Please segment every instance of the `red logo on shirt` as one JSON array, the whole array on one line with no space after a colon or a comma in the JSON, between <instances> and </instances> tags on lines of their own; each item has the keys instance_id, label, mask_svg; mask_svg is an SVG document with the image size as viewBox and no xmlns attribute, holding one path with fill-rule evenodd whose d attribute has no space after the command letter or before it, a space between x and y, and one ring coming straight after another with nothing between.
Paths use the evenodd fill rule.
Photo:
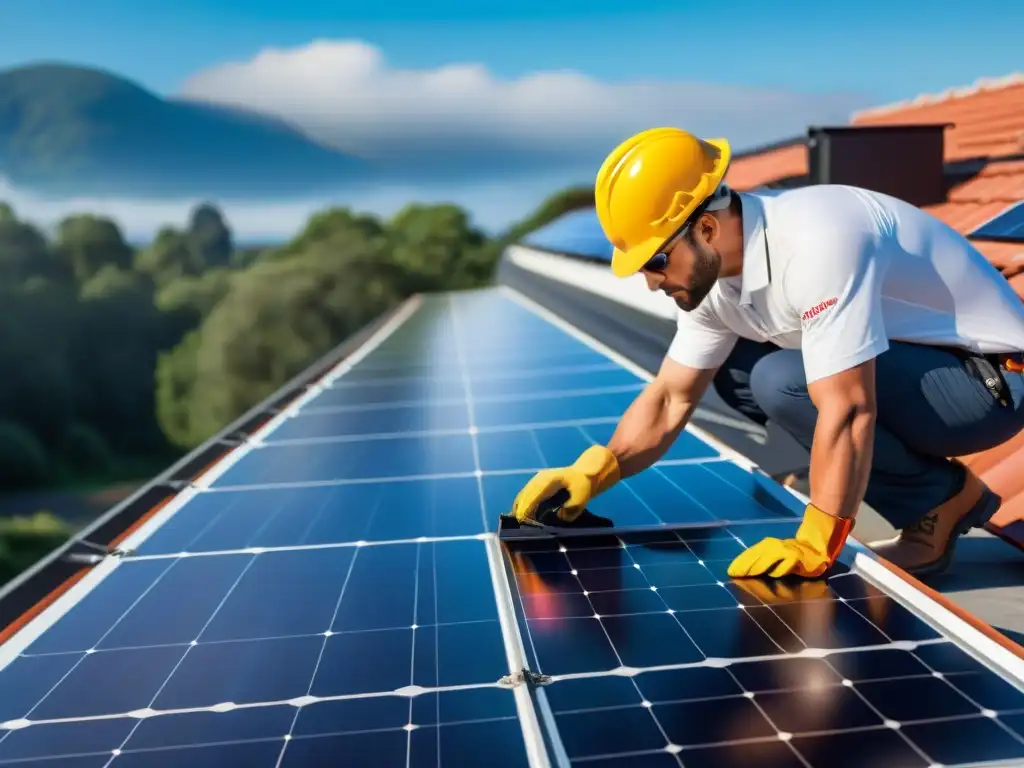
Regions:
<instances>
[{"instance_id":1,"label":"red logo on shirt","mask_svg":"<svg viewBox=\"0 0 1024 768\"><path fill-rule=\"evenodd\" d=\"M837 303L837 297L833 297L818 304L804 312L801 319L803 323L813 318L823 312Z\"/></svg>"}]
</instances>

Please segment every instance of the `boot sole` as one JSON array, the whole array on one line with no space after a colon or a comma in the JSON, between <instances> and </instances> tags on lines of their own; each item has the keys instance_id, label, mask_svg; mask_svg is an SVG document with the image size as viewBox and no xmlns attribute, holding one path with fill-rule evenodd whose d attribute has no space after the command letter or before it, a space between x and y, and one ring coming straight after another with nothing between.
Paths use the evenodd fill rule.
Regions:
<instances>
[{"instance_id":1,"label":"boot sole","mask_svg":"<svg viewBox=\"0 0 1024 768\"><path fill-rule=\"evenodd\" d=\"M939 575L947 571L951 564L957 543L960 537L967 534L972 528L981 528L991 519L1001 506L1002 500L1000 496L987 488L982 496L974 506L955 526L943 554L935 560L918 566L903 568L906 572L914 576L928 576Z\"/></svg>"}]
</instances>

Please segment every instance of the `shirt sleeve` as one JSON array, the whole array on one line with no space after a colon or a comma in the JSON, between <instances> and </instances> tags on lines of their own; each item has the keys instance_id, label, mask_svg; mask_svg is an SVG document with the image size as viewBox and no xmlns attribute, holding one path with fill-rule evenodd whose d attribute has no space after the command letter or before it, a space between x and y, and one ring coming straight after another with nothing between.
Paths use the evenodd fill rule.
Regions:
<instances>
[{"instance_id":1,"label":"shirt sleeve","mask_svg":"<svg viewBox=\"0 0 1024 768\"><path fill-rule=\"evenodd\" d=\"M692 312L678 311L677 329L667 353L668 358L682 365L700 370L717 369L726 361L738 338L737 334L726 327L711 311L708 298Z\"/></svg>"},{"instance_id":2,"label":"shirt sleeve","mask_svg":"<svg viewBox=\"0 0 1024 768\"><path fill-rule=\"evenodd\" d=\"M869 232L809 233L793 244L795 251L785 270L784 291L792 309L799 314L802 333L802 353L807 383L828 377L866 362L886 351L889 345L882 309L882 286L887 265L886 255Z\"/></svg>"}]
</instances>

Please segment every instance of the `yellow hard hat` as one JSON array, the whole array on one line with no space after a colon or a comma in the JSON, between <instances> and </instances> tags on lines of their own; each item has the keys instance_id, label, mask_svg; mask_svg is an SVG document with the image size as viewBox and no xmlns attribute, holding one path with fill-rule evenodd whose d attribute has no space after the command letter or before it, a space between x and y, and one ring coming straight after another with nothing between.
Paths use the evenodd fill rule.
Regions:
<instances>
[{"instance_id":1,"label":"yellow hard hat","mask_svg":"<svg viewBox=\"0 0 1024 768\"><path fill-rule=\"evenodd\" d=\"M730 143L724 139L701 139L681 129L663 127L643 131L624 141L609 154L598 172L595 187L596 211L604 233L613 246L612 270L618 277L625 277L638 271L717 188L726 173L731 157Z\"/></svg>"}]
</instances>

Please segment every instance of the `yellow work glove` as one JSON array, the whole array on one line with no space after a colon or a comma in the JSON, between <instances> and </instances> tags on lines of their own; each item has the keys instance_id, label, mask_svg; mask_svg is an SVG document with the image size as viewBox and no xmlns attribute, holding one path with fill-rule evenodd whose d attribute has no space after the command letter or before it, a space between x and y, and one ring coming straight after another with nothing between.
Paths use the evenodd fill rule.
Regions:
<instances>
[{"instance_id":1,"label":"yellow work glove","mask_svg":"<svg viewBox=\"0 0 1024 768\"><path fill-rule=\"evenodd\" d=\"M604 446L595 445L585 450L571 466L540 471L524 486L513 503L512 513L519 522L534 518L540 504L563 489L569 491L569 497L558 513L558 518L564 522L571 522L582 513L589 501L620 480L620 470L615 455Z\"/></svg>"},{"instance_id":2,"label":"yellow work glove","mask_svg":"<svg viewBox=\"0 0 1024 768\"><path fill-rule=\"evenodd\" d=\"M853 520L830 515L811 504L807 504L801 525L794 538L782 540L772 537L766 538L746 550L736 557L730 565L727 572L730 577L756 577L766 574L773 579L791 575L806 577L816 577L821 575L835 562L853 527Z\"/></svg>"}]
</instances>

